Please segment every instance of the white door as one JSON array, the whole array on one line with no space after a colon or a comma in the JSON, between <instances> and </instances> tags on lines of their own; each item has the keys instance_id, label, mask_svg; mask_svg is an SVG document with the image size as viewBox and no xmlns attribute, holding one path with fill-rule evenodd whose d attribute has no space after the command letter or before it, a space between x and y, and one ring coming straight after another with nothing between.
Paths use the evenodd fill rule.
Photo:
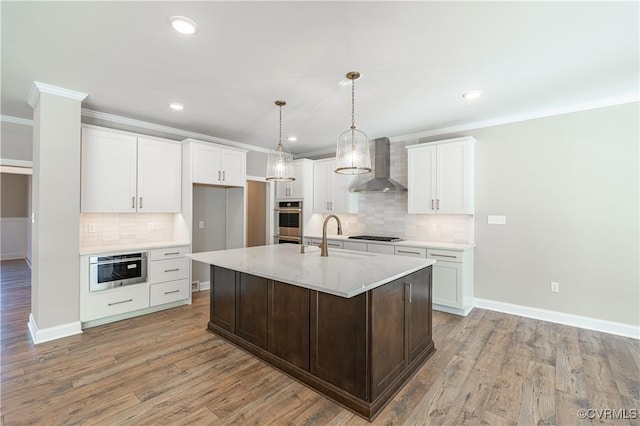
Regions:
<instances>
[{"instance_id":1,"label":"white door","mask_svg":"<svg viewBox=\"0 0 640 426\"><path fill-rule=\"evenodd\" d=\"M246 154L243 152L221 149L221 184L231 186L246 186Z\"/></svg>"},{"instance_id":2,"label":"white door","mask_svg":"<svg viewBox=\"0 0 640 426\"><path fill-rule=\"evenodd\" d=\"M175 142L167 141L168 142L138 138L138 212L156 213L163 212L181 212L181 145Z\"/></svg>"},{"instance_id":3,"label":"white door","mask_svg":"<svg viewBox=\"0 0 640 426\"><path fill-rule=\"evenodd\" d=\"M193 144L193 183L212 184L216 185L220 183L222 177L221 162L221 148L197 144Z\"/></svg>"},{"instance_id":4,"label":"white door","mask_svg":"<svg viewBox=\"0 0 640 426\"><path fill-rule=\"evenodd\" d=\"M330 192L333 188L333 161L316 161L314 164L314 213L326 213L330 212Z\"/></svg>"},{"instance_id":5,"label":"white door","mask_svg":"<svg viewBox=\"0 0 640 426\"><path fill-rule=\"evenodd\" d=\"M136 211L136 137L118 133L86 128L82 128L81 204L81 212L119 213Z\"/></svg>"},{"instance_id":6,"label":"white door","mask_svg":"<svg viewBox=\"0 0 640 426\"><path fill-rule=\"evenodd\" d=\"M333 199L330 205L331 207L331 211L335 213L357 213L357 193L350 192L350 188L357 179L357 175L350 175L338 174L334 172L334 168L335 162L331 162L331 167L329 171L332 175L333 179L333 189L332 193Z\"/></svg>"},{"instance_id":7,"label":"white door","mask_svg":"<svg viewBox=\"0 0 640 426\"><path fill-rule=\"evenodd\" d=\"M468 168L466 164L466 146L464 142L456 142L437 146L438 150L437 157L437 187L438 213L449 214L462 214L467 213L467 188L465 188L466 179L465 174Z\"/></svg>"},{"instance_id":8,"label":"white door","mask_svg":"<svg viewBox=\"0 0 640 426\"><path fill-rule=\"evenodd\" d=\"M408 153L408 213L413 214L427 214L436 212L436 146L410 149Z\"/></svg>"}]
</instances>

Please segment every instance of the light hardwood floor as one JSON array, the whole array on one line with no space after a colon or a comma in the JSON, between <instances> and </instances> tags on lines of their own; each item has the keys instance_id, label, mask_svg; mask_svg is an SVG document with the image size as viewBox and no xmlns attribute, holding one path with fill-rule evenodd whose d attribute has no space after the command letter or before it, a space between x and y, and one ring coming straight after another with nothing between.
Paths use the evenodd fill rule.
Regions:
<instances>
[{"instance_id":1,"label":"light hardwood floor","mask_svg":"<svg viewBox=\"0 0 640 426\"><path fill-rule=\"evenodd\" d=\"M196 294L192 305L85 330L84 334L34 346L28 334L27 323L30 310L30 273L23 261L2 261L0 293L1 347L1 418L3 426L80 424L115 425L300 424L313 425L368 424L364 420L204 330L209 316L208 292ZM637 340L477 309L465 318L434 311L434 336L437 352L376 419L374 424L489 424L493 425L576 424L640 424L639 419L579 419L578 409L615 409L618 416L633 417L633 410L640 410L640 346Z\"/></svg>"}]
</instances>

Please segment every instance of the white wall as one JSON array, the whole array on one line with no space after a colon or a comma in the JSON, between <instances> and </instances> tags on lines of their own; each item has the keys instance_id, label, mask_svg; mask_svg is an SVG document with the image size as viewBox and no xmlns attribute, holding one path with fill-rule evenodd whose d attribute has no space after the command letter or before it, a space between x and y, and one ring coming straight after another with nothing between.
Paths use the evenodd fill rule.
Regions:
<instances>
[{"instance_id":1,"label":"white wall","mask_svg":"<svg viewBox=\"0 0 640 426\"><path fill-rule=\"evenodd\" d=\"M476 194L475 237L477 246L475 254L475 297L479 298L640 326L639 170L640 120L639 104L635 103L533 120L466 132L477 139L475 164ZM487 225L487 215L506 215L506 226ZM550 293L550 281L560 282L560 293Z\"/></svg>"},{"instance_id":2,"label":"white wall","mask_svg":"<svg viewBox=\"0 0 640 426\"><path fill-rule=\"evenodd\" d=\"M33 128L29 125L18 124L2 121L0 124L0 134L1 140L0 153L0 157L4 159L9 159L25 161L31 161L33 156L32 139L33 141Z\"/></svg>"}]
</instances>

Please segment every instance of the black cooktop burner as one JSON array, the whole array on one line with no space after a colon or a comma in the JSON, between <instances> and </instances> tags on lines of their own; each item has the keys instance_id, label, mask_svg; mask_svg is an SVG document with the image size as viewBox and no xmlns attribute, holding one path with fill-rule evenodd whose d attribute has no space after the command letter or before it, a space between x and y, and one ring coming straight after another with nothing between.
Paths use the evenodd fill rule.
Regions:
<instances>
[{"instance_id":1,"label":"black cooktop burner","mask_svg":"<svg viewBox=\"0 0 640 426\"><path fill-rule=\"evenodd\" d=\"M395 237L376 236L370 235L359 235L357 236L350 236L347 238L352 239L368 240L372 241L391 242L393 242L403 241L401 238Z\"/></svg>"}]
</instances>

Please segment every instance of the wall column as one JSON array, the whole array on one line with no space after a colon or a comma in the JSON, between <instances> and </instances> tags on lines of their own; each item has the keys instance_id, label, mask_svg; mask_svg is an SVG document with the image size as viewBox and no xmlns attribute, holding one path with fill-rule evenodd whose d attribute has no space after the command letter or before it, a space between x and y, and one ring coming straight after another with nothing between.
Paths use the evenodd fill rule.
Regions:
<instances>
[{"instance_id":1,"label":"wall column","mask_svg":"<svg viewBox=\"0 0 640 426\"><path fill-rule=\"evenodd\" d=\"M88 95L35 81L27 102L34 110L33 123L32 232L32 281L31 312L28 325L33 340L36 344L82 332L80 320L79 233L80 205L81 123L81 102Z\"/></svg>"}]
</instances>

